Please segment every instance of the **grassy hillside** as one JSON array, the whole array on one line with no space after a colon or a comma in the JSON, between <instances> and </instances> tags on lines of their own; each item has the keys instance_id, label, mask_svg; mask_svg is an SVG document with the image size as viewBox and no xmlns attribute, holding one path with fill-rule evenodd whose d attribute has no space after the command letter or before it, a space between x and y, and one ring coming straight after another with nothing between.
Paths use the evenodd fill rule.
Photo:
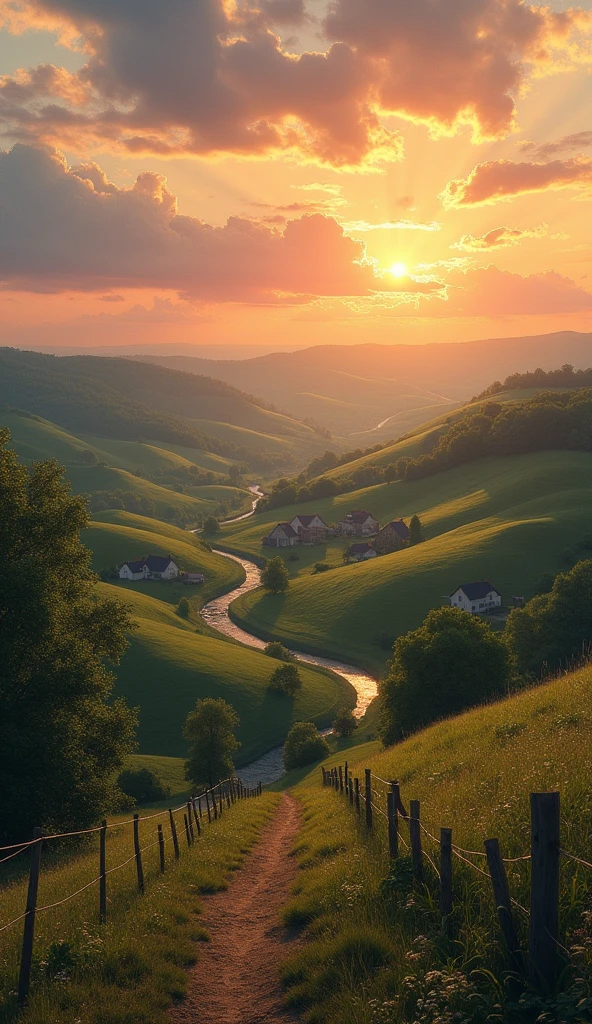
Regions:
<instances>
[{"instance_id":1,"label":"grassy hillside","mask_svg":"<svg viewBox=\"0 0 592 1024\"><path fill-rule=\"evenodd\" d=\"M322 725L330 724L335 711L344 701L353 703L347 683L325 670L304 667L300 669L303 686L293 701L267 692L267 682L277 662L261 653L213 636L196 633L194 623L180 619L169 605L148 594L126 589L125 598L139 627L132 635L130 646L117 670L117 692L125 696L130 704L140 708L139 753L180 757L186 754L186 744L182 737L182 725L198 698L207 696L222 697L234 706L240 717L238 761L244 764L282 742L294 721L311 719ZM122 588L101 584L103 594L122 596Z\"/></svg>"},{"instance_id":2,"label":"grassy hillside","mask_svg":"<svg viewBox=\"0 0 592 1024\"><path fill-rule=\"evenodd\" d=\"M391 895L380 887L389 870L385 821L377 815L373 838L357 822L355 814L342 796L320 786L320 770L316 766L296 789L305 806L305 820L297 851L302 869L295 894L284 915L289 922L309 925L306 943L284 968L291 1003L323 1024L369 1024L376 1021L507 1020L492 1009L503 995L504 954L489 880L454 856L453 861L455 942L444 937L437 907L437 881L426 860L426 885L414 886L408 872L407 848L401 844L402 862L392 877ZM441 826L453 827L453 843L468 850L483 851L483 839L497 835L504 857L521 857L530 845L529 792L560 790L562 805L562 846L573 854L589 859L589 783L592 766L588 742L592 712L592 672L589 668L493 705L478 709L432 727L405 742L382 752L376 742L331 756L325 765L342 764L348 753L352 775L362 777L365 766L382 779L399 778L404 805L419 798L424 826L436 837ZM580 946L579 970L590 970L582 949L586 927L582 917L592 893L592 874L563 859L561 870L561 942L570 947L573 928L585 928L575 940ZM518 861L507 866L511 895L523 906L529 906L529 863ZM586 1020L574 1011L580 997L576 992L546 1020ZM430 988L441 1014L423 1017L416 1000ZM526 945L527 923L521 913L515 911L521 942ZM423 848L435 860L438 850L423 832ZM386 803L386 789L376 782L378 805ZM408 827L400 820L401 839L408 843ZM400 1005L381 1006L403 992ZM510 1019L533 1020L526 1010ZM411 977L418 980L405 988L401 979ZM483 867L480 858L471 857L477 867ZM561 981L569 986L568 972Z\"/></svg>"},{"instance_id":3,"label":"grassy hillside","mask_svg":"<svg viewBox=\"0 0 592 1024\"><path fill-rule=\"evenodd\" d=\"M336 519L339 508L366 507L381 519L418 513L426 527L427 541L422 545L361 564L339 567L320 575L303 574L292 582L288 594L275 597L256 592L239 599L231 608L238 620L261 635L279 637L297 646L344 657L380 672L389 654L383 643L420 624L428 610L437 606L462 582L489 578L507 600L515 594L531 597L542 574L564 569L589 529L588 507L592 496L592 457L583 452L551 452L481 460L417 482L381 485L314 505L329 519ZM264 531L257 518L227 537L234 548L254 545ZM316 558L323 558L324 548L312 548Z\"/></svg>"}]
</instances>

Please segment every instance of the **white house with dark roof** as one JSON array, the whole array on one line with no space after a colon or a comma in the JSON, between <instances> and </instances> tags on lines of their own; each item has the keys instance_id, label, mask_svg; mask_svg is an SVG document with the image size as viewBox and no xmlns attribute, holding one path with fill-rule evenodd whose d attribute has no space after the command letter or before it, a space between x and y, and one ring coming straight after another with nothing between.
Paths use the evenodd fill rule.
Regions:
<instances>
[{"instance_id":1,"label":"white house with dark roof","mask_svg":"<svg viewBox=\"0 0 592 1024\"><path fill-rule=\"evenodd\" d=\"M351 562L356 562L368 560L377 557L377 552L369 542L359 542L351 545L348 550L348 560Z\"/></svg>"},{"instance_id":2,"label":"white house with dark roof","mask_svg":"<svg viewBox=\"0 0 592 1024\"><path fill-rule=\"evenodd\" d=\"M354 510L346 515L344 519L338 524L337 529L339 533L345 536L370 536L376 534L380 529L379 523L372 514L364 510Z\"/></svg>"},{"instance_id":3,"label":"white house with dark roof","mask_svg":"<svg viewBox=\"0 0 592 1024\"><path fill-rule=\"evenodd\" d=\"M134 581L145 579L172 579L177 577L180 570L170 554L166 556L149 555L141 559L127 561L119 566L119 578Z\"/></svg>"},{"instance_id":4,"label":"white house with dark roof","mask_svg":"<svg viewBox=\"0 0 592 1024\"><path fill-rule=\"evenodd\" d=\"M263 545L280 548L295 546L299 541L298 535L290 523L278 523L267 536L263 538Z\"/></svg>"},{"instance_id":5,"label":"white house with dark roof","mask_svg":"<svg viewBox=\"0 0 592 1024\"><path fill-rule=\"evenodd\" d=\"M293 518L290 524L292 528L298 536L299 541L304 544L322 543L326 540L329 533L329 527L318 514L299 514Z\"/></svg>"},{"instance_id":6,"label":"white house with dark roof","mask_svg":"<svg viewBox=\"0 0 592 1024\"><path fill-rule=\"evenodd\" d=\"M471 614L485 614L502 606L502 596L489 581L482 581L460 585L450 596L450 603L452 607L458 608Z\"/></svg>"}]
</instances>

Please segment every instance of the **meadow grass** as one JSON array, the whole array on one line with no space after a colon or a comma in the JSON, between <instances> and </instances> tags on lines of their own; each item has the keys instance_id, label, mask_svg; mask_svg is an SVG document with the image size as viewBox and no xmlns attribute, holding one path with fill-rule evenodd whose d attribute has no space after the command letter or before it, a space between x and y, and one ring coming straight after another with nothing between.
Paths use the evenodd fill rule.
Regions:
<instances>
[{"instance_id":1,"label":"meadow grass","mask_svg":"<svg viewBox=\"0 0 592 1024\"><path fill-rule=\"evenodd\" d=\"M304 927L307 942L283 965L289 1000L311 1024L367 1024L407 1021L427 1022L456 1020L446 998L464 1000L455 969L476 989L469 1001L456 1007L461 1021L534 1020L537 1013L495 1012L509 978L489 880L459 859L453 858L455 903L452 939L442 932L438 908L438 879L426 860L424 883L414 883L410 871L407 824L400 819L401 857L393 870L389 861L385 819L377 813L371 834L343 796L322 786L317 765L293 790L304 804L304 823L296 848L301 870L292 897L284 912L286 922ZM323 764L329 768L349 758L352 776L362 778L366 766L382 779L399 779L404 804L420 799L422 821L436 839L442 826L452 827L454 845L482 852L484 838L498 836L503 856L518 857L530 849L529 792L558 790L561 794L562 845L566 850L590 860L589 821L592 763L589 741L592 718L592 668L587 668L508 699L440 723L385 751L376 742L331 755ZM592 897L592 872L562 859L560 916L562 944L569 947ZM526 909L529 901L529 862L518 861L507 865L511 895ZM439 1017L416 1005L431 969L445 972L430 984L444 1000ZM527 938L527 919L517 910L516 921L523 946ZM377 803L386 810L386 787L375 781ZM437 864L438 848L423 834L424 849ZM569 1001L551 1021L572 1019ZM572 972L568 968L561 981L569 988ZM482 858L468 857L483 869Z\"/></svg>"},{"instance_id":2,"label":"meadow grass","mask_svg":"<svg viewBox=\"0 0 592 1024\"><path fill-rule=\"evenodd\" d=\"M107 876L107 924L98 925L98 885L93 885L71 901L37 915L31 997L27 1008L17 1017L22 1024L59 1024L158 1024L166 1019L166 1010L172 1001L182 998L187 984L187 969L199 959L199 943L209 937L199 918L203 908L200 896L226 888L231 873L237 869L273 812L279 797L265 793L262 798L236 803L211 825L202 817L202 835L189 850L185 839L182 810L175 815L180 843L180 860L175 863L171 841L166 842L166 874L160 875L157 845L143 854L146 894L138 895L134 861ZM98 842L94 835L84 846L52 852L48 842L43 851L38 906L56 903L94 879L98 873ZM1 934L0 981L0 1023L9 1024L17 1018L15 993L22 936L22 922ZM26 897L26 853L20 878L14 867L0 888L0 926L23 913ZM130 824L108 830L107 868L118 865L133 854L132 829ZM142 846L156 842L156 823L163 823L165 837L170 837L167 815L140 824Z\"/></svg>"},{"instance_id":3,"label":"meadow grass","mask_svg":"<svg viewBox=\"0 0 592 1024\"><path fill-rule=\"evenodd\" d=\"M133 770L146 769L154 772L163 783L170 788L172 798L185 795L189 792L190 786L185 777L185 758L166 757L154 755L135 754L129 757L127 767Z\"/></svg>"},{"instance_id":4,"label":"meadow grass","mask_svg":"<svg viewBox=\"0 0 592 1024\"><path fill-rule=\"evenodd\" d=\"M481 460L421 481L378 486L317 504L318 510L331 522L350 507L366 507L383 521L396 515L407 517L416 511L424 523L427 540L421 545L362 563L339 567L339 554L334 555L334 570L314 576L307 567L291 581L287 594L272 596L257 590L240 598L231 605L232 615L239 623L262 637L280 639L301 649L340 657L379 673L383 672L394 638L420 625L428 611L445 603L448 595L463 582L488 578L510 604L511 595L533 596L543 573L556 573L570 566L575 559L587 556L581 544L589 528L588 508L592 491L592 457L584 452L549 452ZM223 536L235 548L248 550L265 531L268 513ZM298 555L308 560L310 551L323 560L329 549L298 549ZM297 508L280 510L288 520ZM287 563L296 571L303 562Z\"/></svg>"}]
</instances>

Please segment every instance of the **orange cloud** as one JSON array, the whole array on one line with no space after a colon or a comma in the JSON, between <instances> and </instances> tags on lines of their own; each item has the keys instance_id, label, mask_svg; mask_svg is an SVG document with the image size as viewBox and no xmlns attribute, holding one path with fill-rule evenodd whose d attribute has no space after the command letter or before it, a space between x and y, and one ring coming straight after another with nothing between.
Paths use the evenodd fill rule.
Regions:
<instances>
[{"instance_id":1,"label":"orange cloud","mask_svg":"<svg viewBox=\"0 0 592 1024\"><path fill-rule=\"evenodd\" d=\"M169 0L165 3L127 0L0 0L0 20L13 31L60 25L63 38L87 53L87 61L77 74L79 91L69 82L70 95L64 95L64 87L33 69L5 82L0 95L0 122L7 137L24 142L31 138L77 151L96 145L137 153L260 156L282 151L300 159L340 168L376 166L402 157L401 135L384 124L385 112L426 124L434 134L451 133L470 123L475 140L501 137L514 127L515 98L533 73L540 75L569 67L591 57L585 34L592 24L592 14L575 9L559 12L513 0L333 0L323 23L325 50L293 54L277 34L278 26L305 23L309 16L304 0L255 0L250 5L218 0ZM24 84L28 89L19 96L9 94Z\"/></svg>"},{"instance_id":2,"label":"orange cloud","mask_svg":"<svg viewBox=\"0 0 592 1024\"><path fill-rule=\"evenodd\" d=\"M592 311L592 295L569 279L553 271L525 277L490 265L484 268L452 271L447 286L448 298L444 315L490 317L497 317L511 315L536 315Z\"/></svg>"},{"instance_id":3,"label":"orange cloud","mask_svg":"<svg viewBox=\"0 0 592 1024\"><path fill-rule=\"evenodd\" d=\"M447 209L493 204L499 201L510 200L520 195L550 190L573 189L589 189L592 184L592 158L577 157L572 159L552 161L548 163L514 162L509 160L491 161L478 164L465 179L456 179L449 182L439 197Z\"/></svg>"},{"instance_id":4,"label":"orange cloud","mask_svg":"<svg viewBox=\"0 0 592 1024\"><path fill-rule=\"evenodd\" d=\"M516 245L524 239L540 237L547 235L547 225L542 225L536 228L525 229L502 227L494 228L481 236L465 235L457 242L452 244L450 248L466 251L487 251Z\"/></svg>"}]
</instances>

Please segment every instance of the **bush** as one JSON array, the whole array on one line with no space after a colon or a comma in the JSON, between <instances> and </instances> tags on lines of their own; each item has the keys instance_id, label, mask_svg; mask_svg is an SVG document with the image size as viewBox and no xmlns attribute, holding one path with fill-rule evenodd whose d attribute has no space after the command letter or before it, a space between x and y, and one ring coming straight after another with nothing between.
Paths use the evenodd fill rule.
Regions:
<instances>
[{"instance_id":1,"label":"bush","mask_svg":"<svg viewBox=\"0 0 592 1024\"><path fill-rule=\"evenodd\" d=\"M278 641L272 641L265 646L264 653L268 656L284 662L291 662L295 660L294 655Z\"/></svg>"},{"instance_id":2,"label":"bush","mask_svg":"<svg viewBox=\"0 0 592 1024\"><path fill-rule=\"evenodd\" d=\"M276 594L283 593L288 589L289 583L289 574L283 559L279 556L275 556L269 560L261 571L260 576L261 582L263 586L269 593Z\"/></svg>"},{"instance_id":3,"label":"bush","mask_svg":"<svg viewBox=\"0 0 592 1024\"><path fill-rule=\"evenodd\" d=\"M212 535L220 533L220 526L216 518L212 516L208 516L204 521L203 526L203 530L204 534L208 535Z\"/></svg>"},{"instance_id":4,"label":"bush","mask_svg":"<svg viewBox=\"0 0 592 1024\"><path fill-rule=\"evenodd\" d=\"M181 618L185 619L189 618L190 608L189 602L187 598L183 597L179 601L176 608L176 612Z\"/></svg>"},{"instance_id":5,"label":"bush","mask_svg":"<svg viewBox=\"0 0 592 1024\"><path fill-rule=\"evenodd\" d=\"M351 709L344 707L339 709L334 720L333 725L334 731L340 736L345 738L350 737L358 726L358 724Z\"/></svg>"},{"instance_id":6,"label":"bush","mask_svg":"<svg viewBox=\"0 0 592 1024\"><path fill-rule=\"evenodd\" d=\"M510 674L510 661L506 644L488 625L479 618L455 608L443 607L429 613L421 627L396 639L389 675L383 685L381 693L381 735L385 744L390 744L440 718L452 715L507 691Z\"/></svg>"},{"instance_id":7,"label":"bush","mask_svg":"<svg viewBox=\"0 0 592 1024\"><path fill-rule=\"evenodd\" d=\"M307 722L298 722L291 729L286 739L284 747L284 764L286 771L306 766L327 756L330 750L328 743L319 733L313 723Z\"/></svg>"},{"instance_id":8,"label":"bush","mask_svg":"<svg viewBox=\"0 0 592 1024\"><path fill-rule=\"evenodd\" d=\"M302 688L302 683L297 666L293 663L284 663L276 668L272 674L268 686L268 690L288 696L294 696L297 691Z\"/></svg>"},{"instance_id":9,"label":"bush","mask_svg":"<svg viewBox=\"0 0 592 1024\"><path fill-rule=\"evenodd\" d=\"M325 572L330 570L332 566L328 563L319 561L314 564L312 571L312 574L317 574Z\"/></svg>"},{"instance_id":10,"label":"bush","mask_svg":"<svg viewBox=\"0 0 592 1024\"><path fill-rule=\"evenodd\" d=\"M152 803L165 799L172 794L169 786L165 785L155 772L146 768L140 769L126 769L119 775L118 784L122 791L139 805Z\"/></svg>"}]
</instances>

